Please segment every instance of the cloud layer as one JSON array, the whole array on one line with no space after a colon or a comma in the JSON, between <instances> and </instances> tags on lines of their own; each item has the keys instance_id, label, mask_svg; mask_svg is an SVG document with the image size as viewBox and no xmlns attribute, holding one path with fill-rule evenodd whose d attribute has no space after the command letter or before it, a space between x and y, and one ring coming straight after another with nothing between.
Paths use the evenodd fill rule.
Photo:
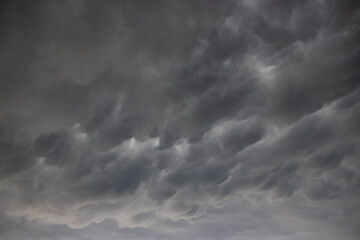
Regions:
<instances>
[{"instance_id":1,"label":"cloud layer","mask_svg":"<svg viewBox=\"0 0 360 240\"><path fill-rule=\"evenodd\" d=\"M255 1L244 0L216 1L201 0L170 1L166 0L150 1L111 0L107 1L39 1L26 2L18 1L1 2L0 95L0 239L106 239L247 239L283 239L356 240L360 235L357 222L360 217L360 144L360 72L358 66L360 59L360 4L356 1L319 0L315 1L293 1L277 0Z\"/></svg>"}]
</instances>

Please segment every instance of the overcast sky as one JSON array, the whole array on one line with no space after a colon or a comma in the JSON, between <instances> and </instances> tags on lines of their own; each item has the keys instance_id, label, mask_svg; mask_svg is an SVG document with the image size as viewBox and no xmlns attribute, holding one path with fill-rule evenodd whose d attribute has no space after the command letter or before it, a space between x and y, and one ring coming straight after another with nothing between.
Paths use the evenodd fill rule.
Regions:
<instances>
[{"instance_id":1,"label":"overcast sky","mask_svg":"<svg viewBox=\"0 0 360 240\"><path fill-rule=\"evenodd\" d=\"M1 1L0 12L0 240L239 240L358 240L360 235L360 2L356 0L50 0L22 1Z\"/></svg>"}]
</instances>

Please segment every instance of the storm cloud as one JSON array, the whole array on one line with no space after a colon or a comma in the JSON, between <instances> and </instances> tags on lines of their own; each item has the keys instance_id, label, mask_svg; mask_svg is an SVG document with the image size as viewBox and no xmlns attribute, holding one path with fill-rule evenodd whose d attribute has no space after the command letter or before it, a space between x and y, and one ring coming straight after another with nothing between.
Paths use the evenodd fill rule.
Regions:
<instances>
[{"instance_id":1,"label":"storm cloud","mask_svg":"<svg viewBox=\"0 0 360 240\"><path fill-rule=\"evenodd\" d=\"M163 0L147 1L143 0L17 1L0 2L0 240L29 239L81 240L86 239L162 239L166 240L195 239L231 239L248 240L282 239L357 240L360 236L358 222L360 218L360 7L359 1L315 0L311 1L261 0Z\"/></svg>"}]
</instances>

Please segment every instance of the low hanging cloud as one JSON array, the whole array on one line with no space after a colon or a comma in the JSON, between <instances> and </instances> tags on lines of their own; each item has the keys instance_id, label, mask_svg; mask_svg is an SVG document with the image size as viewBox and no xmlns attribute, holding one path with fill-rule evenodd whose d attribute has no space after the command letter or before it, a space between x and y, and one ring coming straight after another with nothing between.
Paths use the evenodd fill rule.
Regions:
<instances>
[{"instance_id":1,"label":"low hanging cloud","mask_svg":"<svg viewBox=\"0 0 360 240\"><path fill-rule=\"evenodd\" d=\"M165 0L151 1L108 0L104 1L1 1L0 92L0 239L106 239L290 239L336 239L356 240L360 235L358 228L360 191L360 135L359 42L360 4L356 1L288 1L276 0L254 1L245 0L215 1L202 0L169 1Z\"/></svg>"}]
</instances>

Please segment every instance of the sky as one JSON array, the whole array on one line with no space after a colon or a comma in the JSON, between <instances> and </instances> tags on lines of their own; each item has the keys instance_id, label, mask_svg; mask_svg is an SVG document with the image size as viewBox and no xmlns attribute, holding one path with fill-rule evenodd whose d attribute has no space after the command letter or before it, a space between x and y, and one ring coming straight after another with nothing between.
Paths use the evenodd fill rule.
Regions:
<instances>
[{"instance_id":1,"label":"sky","mask_svg":"<svg viewBox=\"0 0 360 240\"><path fill-rule=\"evenodd\" d=\"M0 2L0 240L306 240L358 240L360 235L360 2L355 0L63 0L37 0L33 1L7 0Z\"/></svg>"}]
</instances>

